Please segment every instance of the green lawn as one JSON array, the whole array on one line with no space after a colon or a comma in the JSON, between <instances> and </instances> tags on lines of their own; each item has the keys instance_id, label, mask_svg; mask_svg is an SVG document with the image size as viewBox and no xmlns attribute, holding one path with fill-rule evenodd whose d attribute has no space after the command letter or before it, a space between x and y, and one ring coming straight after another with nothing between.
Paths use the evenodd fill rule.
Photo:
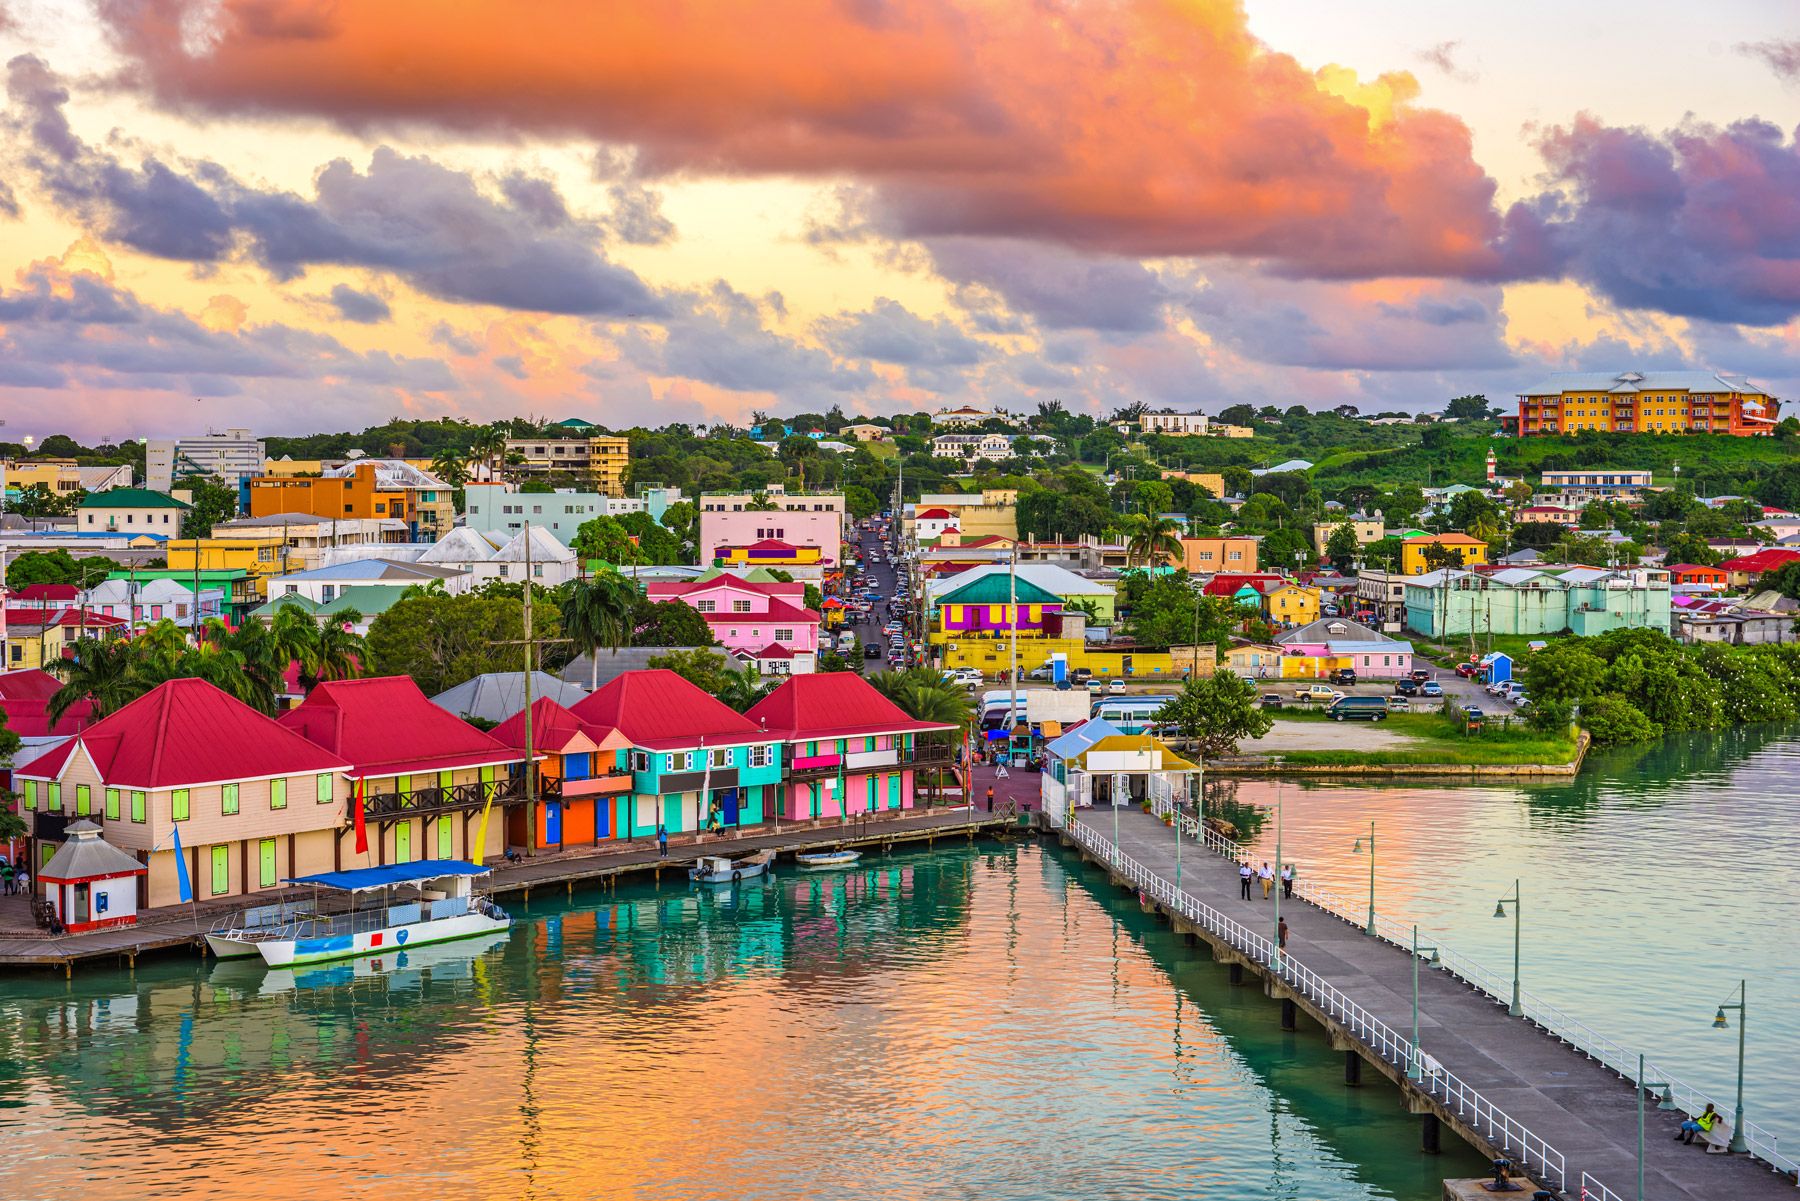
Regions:
<instances>
[{"instance_id":1,"label":"green lawn","mask_svg":"<svg viewBox=\"0 0 1800 1201\"><path fill-rule=\"evenodd\" d=\"M1282 764L1296 766L1374 767L1398 765L1477 765L1566 764L1574 759L1576 748L1571 738L1545 735L1519 724L1503 726L1496 721L1486 722L1479 733L1461 733L1460 725L1437 713L1394 713L1387 718L1382 728L1407 737L1407 746L1377 751L1287 751L1279 755ZM1285 716L1282 720L1327 720L1325 713Z\"/></svg>"}]
</instances>

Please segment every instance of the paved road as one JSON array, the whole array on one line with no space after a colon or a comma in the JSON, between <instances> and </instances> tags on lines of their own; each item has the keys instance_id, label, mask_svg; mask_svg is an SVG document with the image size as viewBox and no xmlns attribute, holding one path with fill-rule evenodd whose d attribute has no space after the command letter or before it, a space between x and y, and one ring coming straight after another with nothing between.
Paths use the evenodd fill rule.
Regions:
<instances>
[{"instance_id":1,"label":"paved road","mask_svg":"<svg viewBox=\"0 0 1800 1201\"><path fill-rule=\"evenodd\" d=\"M1562 1153L1572 1174L1571 1196L1585 1169L1623 1198L1634 1192L1637 1108L1633 1089L1612 1072L1522 1019L1508 1017L1505 1006L1440 969L1420 971L1421 1045L1425 1052ZM1396 1031L1411 1031L1412 961L1409 951L1364 934L1359 926L1306 903L1285 903L1280 909L1290 928L1288 951ZM1681 1115L1650 1107L1647 1120L1646 1195L1659 1201L1743 1201L1796 1195L1794 1183L1745 1156L1706 1155L1701 1147L1672 1141ZM1239 900L1237 872L1230 862L1188 842L1183 849L1182 891L1251 929L1272 938L1275 906L1254 889L1252 901ZM1118 811L1119 841L1125 853L1168 881L1174 879L1175 851L1173 831L1138 807ZM1106 807L1080 811L1079 820L1104 839L1112 839L1114 814ZM1623 987L1655 987L1655 982L1621 981ZM1302 892L1309 875L1300 864Z\"/></svg>"}]
</instances>

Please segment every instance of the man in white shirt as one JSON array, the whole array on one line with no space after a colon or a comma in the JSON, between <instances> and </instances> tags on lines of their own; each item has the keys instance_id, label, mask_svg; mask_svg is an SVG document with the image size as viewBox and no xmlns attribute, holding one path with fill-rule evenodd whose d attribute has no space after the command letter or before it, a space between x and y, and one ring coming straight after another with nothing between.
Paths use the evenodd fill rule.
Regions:
<instances>
[{"instance_id":1,"label":"man in white shirt","mask_svg":"<svg viewBox=\"0 0 1800 1201\"><path fill-rule=\"evenodd\" d=\"M1263 898L1269 900L1275 876L1269 864L1266 860L1257 874L1261 882Z\"/></svg>"},{"instance_id":2,"label":"man in white shirt","mask_svg":"<svg viewBox=\"0 0 1800 1201\"><path fill-rule=\"evenodd\" d=\"M1249 861L1242 861L1239 868L1241 899L1251 900L1251 883L1254 873Z\"/></svg>"}]
</instances>

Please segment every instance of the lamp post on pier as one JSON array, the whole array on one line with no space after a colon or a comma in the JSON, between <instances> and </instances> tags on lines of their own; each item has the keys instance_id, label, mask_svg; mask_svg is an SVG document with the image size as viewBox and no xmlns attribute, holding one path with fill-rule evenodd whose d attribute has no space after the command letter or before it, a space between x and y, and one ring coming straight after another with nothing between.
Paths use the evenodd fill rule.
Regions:
<instances>
[{"instance_id":1,"label":"lamp post on pier","mask_svg":"<svg viewBox=\"0 0 1800 1201\"><path fill-rule=\"evenodd\" d=\"M1365 933L1370 936L1375 936L1376 930L1375 883L1376 863L1375 859L1376 845L1375 821L1371 819L1368 839L1369 869L1369 891L1368 914ZM1352 851L1358 853L1362 852L1362 841L1359 837Z\"/></svg>"},{"instance_id":2,"label":"lamp post on pier","mask_svg":"<svg viewBox=\"0 0 1800 1201\"><path fill-rule=\"evenodd\" d=\"M1718 1006L1713 1023L1714 1028L1727 1028L1729 1024L1725 1014L1726 1009L1736 1009L1739 1015L1738 1030L1739 1034L1736 1100L1733 1121L1733 1131L1727 1150L1740 1154L1748 1149L1744 1129L1745 1038L1747 1023L1747 980L1741 980L1739 988L1734 990L1738 1000L1734 1002L1728 1000Z\"/></svg>"},{"instance_id":3,"label":"lamp post on pier","mask_svg":"<svg viewBox=\"0 0 1800 1201\"><path fill-rule=\"evenodd\" d=\"M1644 1182L1646 1089L1668 1089L1668 1085L1662 1082L1650 1083L1645 1082L1645 1057L1641 1052L1638 1057L1638 1069L1636 1077L1637 1111L1637 1180L1636 1201L1645 1201L1645 1189Z\"/></svg>"},{"instance_id":4,"label":"lamp post on pier","mask_svg":"<svg viewBox=\"0 0 1800 1201\"><path fill-rule=\"evenodd\" d=\"M1520 882L1516 877L1515 887L1510 897L1503 897L1496 902L1495 918L1504 918L1506 914L1505 905L1510 903L1514 906L1513 915L1515 919L1514 968L1511 999L1508 1010L1509 1016L1518 1017L1522 1015L1520 979L1522 907Z\"/></svg>"},{"instance_id":5,"label":"lamp post on pier","mask_svg":"<svg viewBox=\"0 0 1800 1201\"><path fill-rule=\"evenodd\" d=\"M1283 950L1281 936L1281 926L1282 922L1280 908L1282 889L1280 885L1282 862L1282 803L1278 784L1277 793L1277 806L1276 885L1273 890L1274 900L1274 935L1275 949L1273 959L1273 967L1279 977L1283 967Z\"/></svg>"},{"instance_id":6,"label":"lamp post on pier","mask_svg":"<svg viewBox=\"0 0 1800 1201\"><path fill-rule=\"evenodd\" d=\"M1420 990L1419 961L1421 952L1430 952L1430 964L1436 967L1440 960L1437 946L1422 946L1419 941L1418 928L1416 923L1413 927L1412 958L1412 1047L1407 1075L1409 1080L1419 1082L1423 1079L1420 1027Z\"/></svg>"}]
</instances>

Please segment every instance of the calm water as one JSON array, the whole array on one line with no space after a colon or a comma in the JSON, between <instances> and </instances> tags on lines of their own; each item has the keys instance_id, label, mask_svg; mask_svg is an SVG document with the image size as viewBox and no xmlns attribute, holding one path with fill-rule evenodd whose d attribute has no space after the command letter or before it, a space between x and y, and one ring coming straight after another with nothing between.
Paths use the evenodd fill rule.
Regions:
<instances>
[{"instance_id":1,"label":"calm water","mask_svg":"<svg viewBox=\"0 0 1800 1201\"><path fill-rule=\"evenodd\" d=\"M1348 1090L1320 1035L1280 1032L1277 1006L1192 952L1053 848L993 846L888 857L849 874L796 877L716 895L643 887L532 909L507 937L296 975L233 964L162 963L136 973L6 982L0 1002L0 1175L8 1198L156 1196L374 1198L1202 1198L1435 1199L1441 1176L1478 1174L1481 1163L1458 1145L1438 1158L1417 1153L1418 1127L1383 1083Z\"/></svg>"},{"instance_id":2,"label":"calm water","mask_svg":"<svg viewBox=\"0 0 1800 1201\"><path fill-rule=\"evenodd\" d=\"M1367 903L1369 860L1352 848L1377 823L1377 911L1408 922L1511 977L1513 919L1495 920L1495 902L1522 878L1524 987L1709 1093L1729 1109L1736 1085L1737 1029L1713 1030L1714 1009L1748 976L1750 993L1746 1090L1748 1115L1800 1149L1800 871L1800 730L1763 727L1671 740L1656 747L1593 757L1577 780L1549 786L1418 788L1281 787L1284 852L1340 895ZM1273 785L1244 782L1234 790L1241 805L1266 805L1277 796ZM1258 825L1255 842L1273 858L1273 820Z\"/></svg>"}]
</instances>

